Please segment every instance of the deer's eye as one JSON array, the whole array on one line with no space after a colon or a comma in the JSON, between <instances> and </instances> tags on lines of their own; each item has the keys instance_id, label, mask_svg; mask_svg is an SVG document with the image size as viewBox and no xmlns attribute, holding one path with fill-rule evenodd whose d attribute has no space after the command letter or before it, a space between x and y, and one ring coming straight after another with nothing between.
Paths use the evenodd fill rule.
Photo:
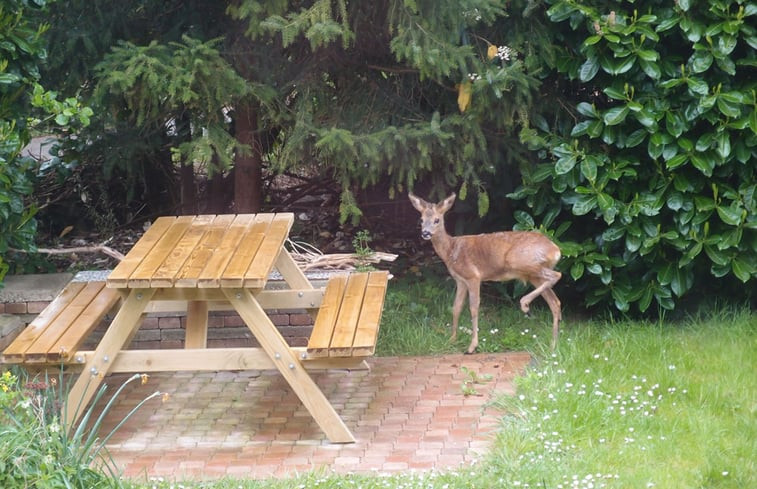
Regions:
<instances>
[{"instance_id":1,"label":"deer's eye","mask_svg":"<svg viewBox=\"0 0 757 489\"><path fill-rule=\"evenodd\" d=\"M434 224L438 224L440 221L440 219L439 218L435 218L434 220Z\"/></svg>"}]
</instances>

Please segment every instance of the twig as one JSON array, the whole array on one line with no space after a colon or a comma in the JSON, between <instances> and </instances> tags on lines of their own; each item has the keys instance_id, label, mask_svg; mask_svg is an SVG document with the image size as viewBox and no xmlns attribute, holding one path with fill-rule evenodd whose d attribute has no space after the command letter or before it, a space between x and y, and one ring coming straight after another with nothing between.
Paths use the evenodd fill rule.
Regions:
<instances>
[{"instance_id":1,"label":"twig","mask_svg":"<svg viewBox=\"0 0 757 489\"><path fill-rule=\"evenodd\" d=\"M95 246L89 246L66 248L39 248L33 252L48 254L63 254L78 253L101 252L120 261L121 261L126 257L121 253L114 249L104 245L97 245ZM32 253L31 251L18 249L13 249L13 251L24 253Z\"/></svg>"}]
</instances>

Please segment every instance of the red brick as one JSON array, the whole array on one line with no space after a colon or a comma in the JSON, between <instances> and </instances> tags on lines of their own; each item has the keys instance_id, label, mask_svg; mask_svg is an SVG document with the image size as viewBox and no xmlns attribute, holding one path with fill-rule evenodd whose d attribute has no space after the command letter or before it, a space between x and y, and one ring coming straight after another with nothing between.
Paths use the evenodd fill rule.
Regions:
<instances>
[{"instance_id":1,"label":"red brick","mask_svg":"<svg viewBox=\"0 0 757 489\"><path fill-rule=\"evenodd\" d=\"M27 312L31 314L37 314L41 312L49 305L49 301L32 301L27 303Z\"/></svg>"},{"instance_id":2,"label":"red brick","mask_svg":"<svg viewBox=\"0 0 757 489\"><path fill-rule=\"evenodd\" d=\"M308 314L291 314L289 317L290 324L295 326L312 325L313 323L313 318Z\"/></svg>"},{"instance_id":3,"label":"red brick","mask_svg":"<svg viewBox=\"0 0 757 489\"><path fill-rule=\"evenodd\" d=\"M19 302L17 303L5 303L5 313L12 314L27 314L27 304L24 302Z\"/></svg>"}]
</instances>

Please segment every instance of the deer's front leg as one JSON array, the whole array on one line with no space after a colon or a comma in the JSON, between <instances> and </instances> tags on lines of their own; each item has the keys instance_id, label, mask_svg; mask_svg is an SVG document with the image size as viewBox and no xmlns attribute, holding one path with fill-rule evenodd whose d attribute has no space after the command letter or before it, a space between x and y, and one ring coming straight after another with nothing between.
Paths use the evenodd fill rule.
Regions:
<instances>
[{"instance_id":1,"label":"deer's front leg","mask_svg":"<svg viewBox=\"0 0 757 489\"><path fill-rule=\"evenodd\" d=\"M469 303L472 325L471 324L472 334L471 342L466 353L470 354L474 353L478 345L478 319L480 300L480 281L471 281L468 285L469 299Z\"/></svg>"},{"instance_id":2,"label":"deer's front leg","mask_svg":"<svg viewBox=\"0 0 757 489\"><path fill-rule=\"evenodd\" d=\"M454 342L457 338L457 326L460 321L460 314L463 310L463 305L465 302L465 295L468 290L463 281L456 279L457 289L455 292L455 302L452 303L452 335L449 340Z\"/></svg>"},{"instance_id":3,"label":"deer's front leg","mask_svg":"<svg viewBox=\"0 0 757 489\"><path fill-rule=\"evenodd\" d=\"M453 304L453 309L452 334L450 339L450 343L456 341L459 318L463 307L467 289L466 285L460 280L455 279L457 285L455 297Z\"/></svg>"}]
</instances>

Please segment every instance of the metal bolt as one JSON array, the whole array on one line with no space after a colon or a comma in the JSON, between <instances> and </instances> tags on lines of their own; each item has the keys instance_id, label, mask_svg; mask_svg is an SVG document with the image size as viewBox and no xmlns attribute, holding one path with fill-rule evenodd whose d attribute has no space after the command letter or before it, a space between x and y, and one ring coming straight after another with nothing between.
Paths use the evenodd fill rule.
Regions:
<instances>
[{"instance_id":1,"label":"metal bolt","mask_svg":"<svg viewBox=\"0 0 757 489\"><path fill-rule=\"evenodd\" d=\"M276 359L280 359L281 358L281 354L277 352L276 352L274 356Z\"/></svg>"},{"instance_id":2,"label":"metal bolt","mask_svg":"<svg viewBox=\"0 0 757 489\"><path fill-rule=\"evenodd\" d=\"M96 375L97 375L98 371L96 367L91 367L90 372L93 376Z\"/></svg>"},{"instance_id":3,"label":"metal bolt","mask_svg":"<svg viewBox=\"0 0 757 489\"><path fill-rule=\"evenodd\" d=\"M75 359L77 363L84 363L84 358L81 356L77 356Z\"/></svg>"},{"instance_id":4,"label":"metal bolt","mask_svg":"<svg viewBox=\"0 0 757 489\"><path fill-rule=\"evenodd\" d=\"M302 352L300 355L301 359L303 359L303 360L307 358L307 354L306 352Z\"/></svg>"},{"instance_id":5,"label":"metal bolt","mask_svg":"<svg viewBox=\"0 0 757 489\"><path fill-rule=\"evenodd\" d=\"M242 296L241 292L237 292L236 295L235 295L237 299L241 299L242 297Z\"/></svg>"},{"instance_id":6,"label":"metal bolt","mask_svg":"<svg viewBox=\"0 0 757 489\"><path fill-rule=\"evenodd\" d=\"M141 293L137 293L136 295L136 299L139 301L141 301L143 297L143 294Z\"/></svg>"},{"instance_id":7,"label":"metal bolt","mask_svg":"<svg viewBox=\"0 0 757 489\"><path fill-rule=\"evenodd\" d=\"M291 364L290 362L289 367L292 371L295 367L296 366L292 363Z\"/></svg>"},{"instance_id":8,"label":"metal bolt","mask_svg":"<svg viewBox=\"0 0 757 489\"><path fill-rule=\"evenodd\" d=\"M109 361L109 356L107 355L106 354L103 358L103 362L106 363Z\"/></svg>"},{"instance_id":9,"label":"metal bolt","mask_svg":"<svg viewBox=\"0 0 757 489\"><path fill-rule=\"evenodd\" d=\"M298 291L298 297L300 297L300 298L304 296L304 292L300 291L299 293Z\"/></svg>"}]
</instances>

